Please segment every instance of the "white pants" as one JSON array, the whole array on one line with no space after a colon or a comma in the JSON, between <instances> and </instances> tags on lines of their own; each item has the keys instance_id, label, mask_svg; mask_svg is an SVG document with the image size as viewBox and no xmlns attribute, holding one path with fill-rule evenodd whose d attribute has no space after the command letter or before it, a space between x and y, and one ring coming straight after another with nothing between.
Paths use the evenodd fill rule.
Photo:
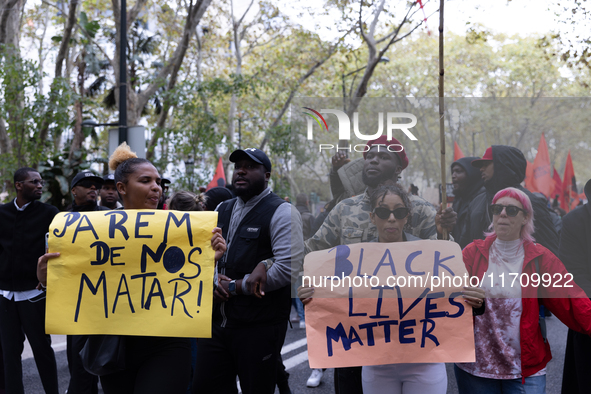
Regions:
<instances>
[{"instance_id":1,"label":"white pants","mask_svg":"<svg viewBox=\"0 0 591 394\"><path fill-rule=\"evenodd\" d=\"M391 364L372 366L364 366L362 371L363 394L445 394L447 390L447 375L444 363L424 363L422 364Z\"/></svg>"}]
</instances>

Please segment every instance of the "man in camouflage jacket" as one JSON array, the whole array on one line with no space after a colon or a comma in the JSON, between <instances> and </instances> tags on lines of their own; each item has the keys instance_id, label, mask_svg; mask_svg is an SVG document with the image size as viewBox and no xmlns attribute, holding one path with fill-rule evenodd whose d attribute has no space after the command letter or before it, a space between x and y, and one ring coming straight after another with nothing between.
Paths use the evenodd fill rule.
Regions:
<instances>
[{"instance_id":1,"label":"man in camouflage jacket","mask_svg":"<svg viewBox=\"0 0 591 394\"><path fill-rule=\"evenodd\" d=\"M371 222L369 218L370 209L369 193L380 184L397 181L400 174L408 165L408 159L404 151L395 153L388 150L388 146L399 147L399 142L395 139L387 141L385 135L375 140L368 142L369 150L364 153L363 183L368 187L362 194L343 200L333 208L316 234L306 241L306 253L313 251L331 248L338 245L372 241L377 239L377 229ZM436 225L437 212L434 206L419 196L408 195L412 204L411 217L412 234L422 239L437 239L442 232L444 228L452 228L457 215L449 208L442 213L439 225Z\"/></svg>"}]
</instances>

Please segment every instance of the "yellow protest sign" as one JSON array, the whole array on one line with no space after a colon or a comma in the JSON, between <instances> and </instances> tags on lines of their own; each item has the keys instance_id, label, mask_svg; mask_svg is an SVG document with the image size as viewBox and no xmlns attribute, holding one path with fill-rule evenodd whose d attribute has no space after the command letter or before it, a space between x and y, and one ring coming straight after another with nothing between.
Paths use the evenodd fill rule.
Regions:
<instances>
[{"instance_id":1,"label":"yellow protest sign","mask_svg":"<svg viewBox=\"0 0 591 394\"><path fill-rule=\"evenodd\" d=\"M470 279L465 268L460 247L455 242L426 240L421 241L390 243L364 243L338 246L331 249L310 253L305 257L303 285L314 287L314 298L306 307L306 318L309 362L311 368L327 368L398 363L471 362L475 361L472 308L465 304L461 295L463 286L470 286Z\"/></svg>"},{"instance_id":2,"label":"yellow protest sign","mask_svg":"<svg viewBox=\"0 0 591 394\"><path fill-rule=\"evenodd\" d=\"M217 220L217 212L191 212L148 210L114 210L108 211L59 213L50 225L49 252L60 252L60 257L50 260L48 266L47 289L46 332L53 334L111 334L179 337L211 337L212 300L213 295L214 255L210 242Z\"/></svg>"}]
</instances>

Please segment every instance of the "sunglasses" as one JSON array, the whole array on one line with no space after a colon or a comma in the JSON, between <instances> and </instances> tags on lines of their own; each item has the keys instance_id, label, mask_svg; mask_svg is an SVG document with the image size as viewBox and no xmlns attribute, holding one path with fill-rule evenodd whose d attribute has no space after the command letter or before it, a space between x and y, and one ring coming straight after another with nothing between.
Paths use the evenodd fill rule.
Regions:
<instances>
[{"instance_id":1,"label":"sunglasses","mask_svg":"<svg viewBox=\"0 0 591 394\"><path fill-rule=\"evenodd\" d=\"M498 204L494 204L490 206L490 211L491 211L493 215L500 215L502 212L504 208L508 217L514 217L518 215L519 211L523 212L525 216L527 213L524 209L511 205L506 205L508 206Z\"/></svg>"},{"instance_id":2,"label":"sunglasses","mask_svg":"<svg viewBox=\"0 0 591 394\"><path fill-rule=\"evenodd\" d=\"M403 219L407 217L409 213L409 209L405 207L402 207L391 210L382 207L378 207L374 209L373 213L379 218L385 220L389 218L391 214L394 214L394 217L399 220Z\"/></svg>"},{"instance_id":3,"label":"sunglasses","mask_svg":"<svg viewBox=\"0 0 591 394\"><path fill-rule=\"evenodd\" d=\"M97 190L99 189L103 186L95 181L88 179L84 179L77 183L76 186L80 186L86 188L90 188L94 185Z\"/></svg>"}]
</instances>

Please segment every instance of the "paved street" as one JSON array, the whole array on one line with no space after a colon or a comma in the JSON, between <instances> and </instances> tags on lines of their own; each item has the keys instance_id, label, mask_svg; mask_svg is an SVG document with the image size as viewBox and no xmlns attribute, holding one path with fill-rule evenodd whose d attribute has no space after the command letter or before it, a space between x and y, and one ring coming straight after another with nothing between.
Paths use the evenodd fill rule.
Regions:
<instances>
[{"instance_id":1,"label":"paved street","mask_svg":"<svg viewBox=\"0 0 591 394\"><path fill-rule=\"evenodd\" d=\"M295 324L293 328L289 328L282 354L287 369L290 374L290 386L294 394L308 393L313 394L329 394L334 392L333 377L333 370L327 370L323 377L321 385L317 388L306 388L306 382L310 372L307 360L307 350L304 329L298 329ZM554 358L548 365L547 384L547 394L560 394L564 353L567 329L555 316L547 318L549 338ZM37 372L30 348L26 347L23 357L23 370L26 393L43 393L42 387ZM65 336L53 336L53 346L56 352L60 387L61 392L65 393L69 378L65 348ZM448 394L453 394L457 393L452 365L448 363Z\"/></svg>"}]
</instances>

